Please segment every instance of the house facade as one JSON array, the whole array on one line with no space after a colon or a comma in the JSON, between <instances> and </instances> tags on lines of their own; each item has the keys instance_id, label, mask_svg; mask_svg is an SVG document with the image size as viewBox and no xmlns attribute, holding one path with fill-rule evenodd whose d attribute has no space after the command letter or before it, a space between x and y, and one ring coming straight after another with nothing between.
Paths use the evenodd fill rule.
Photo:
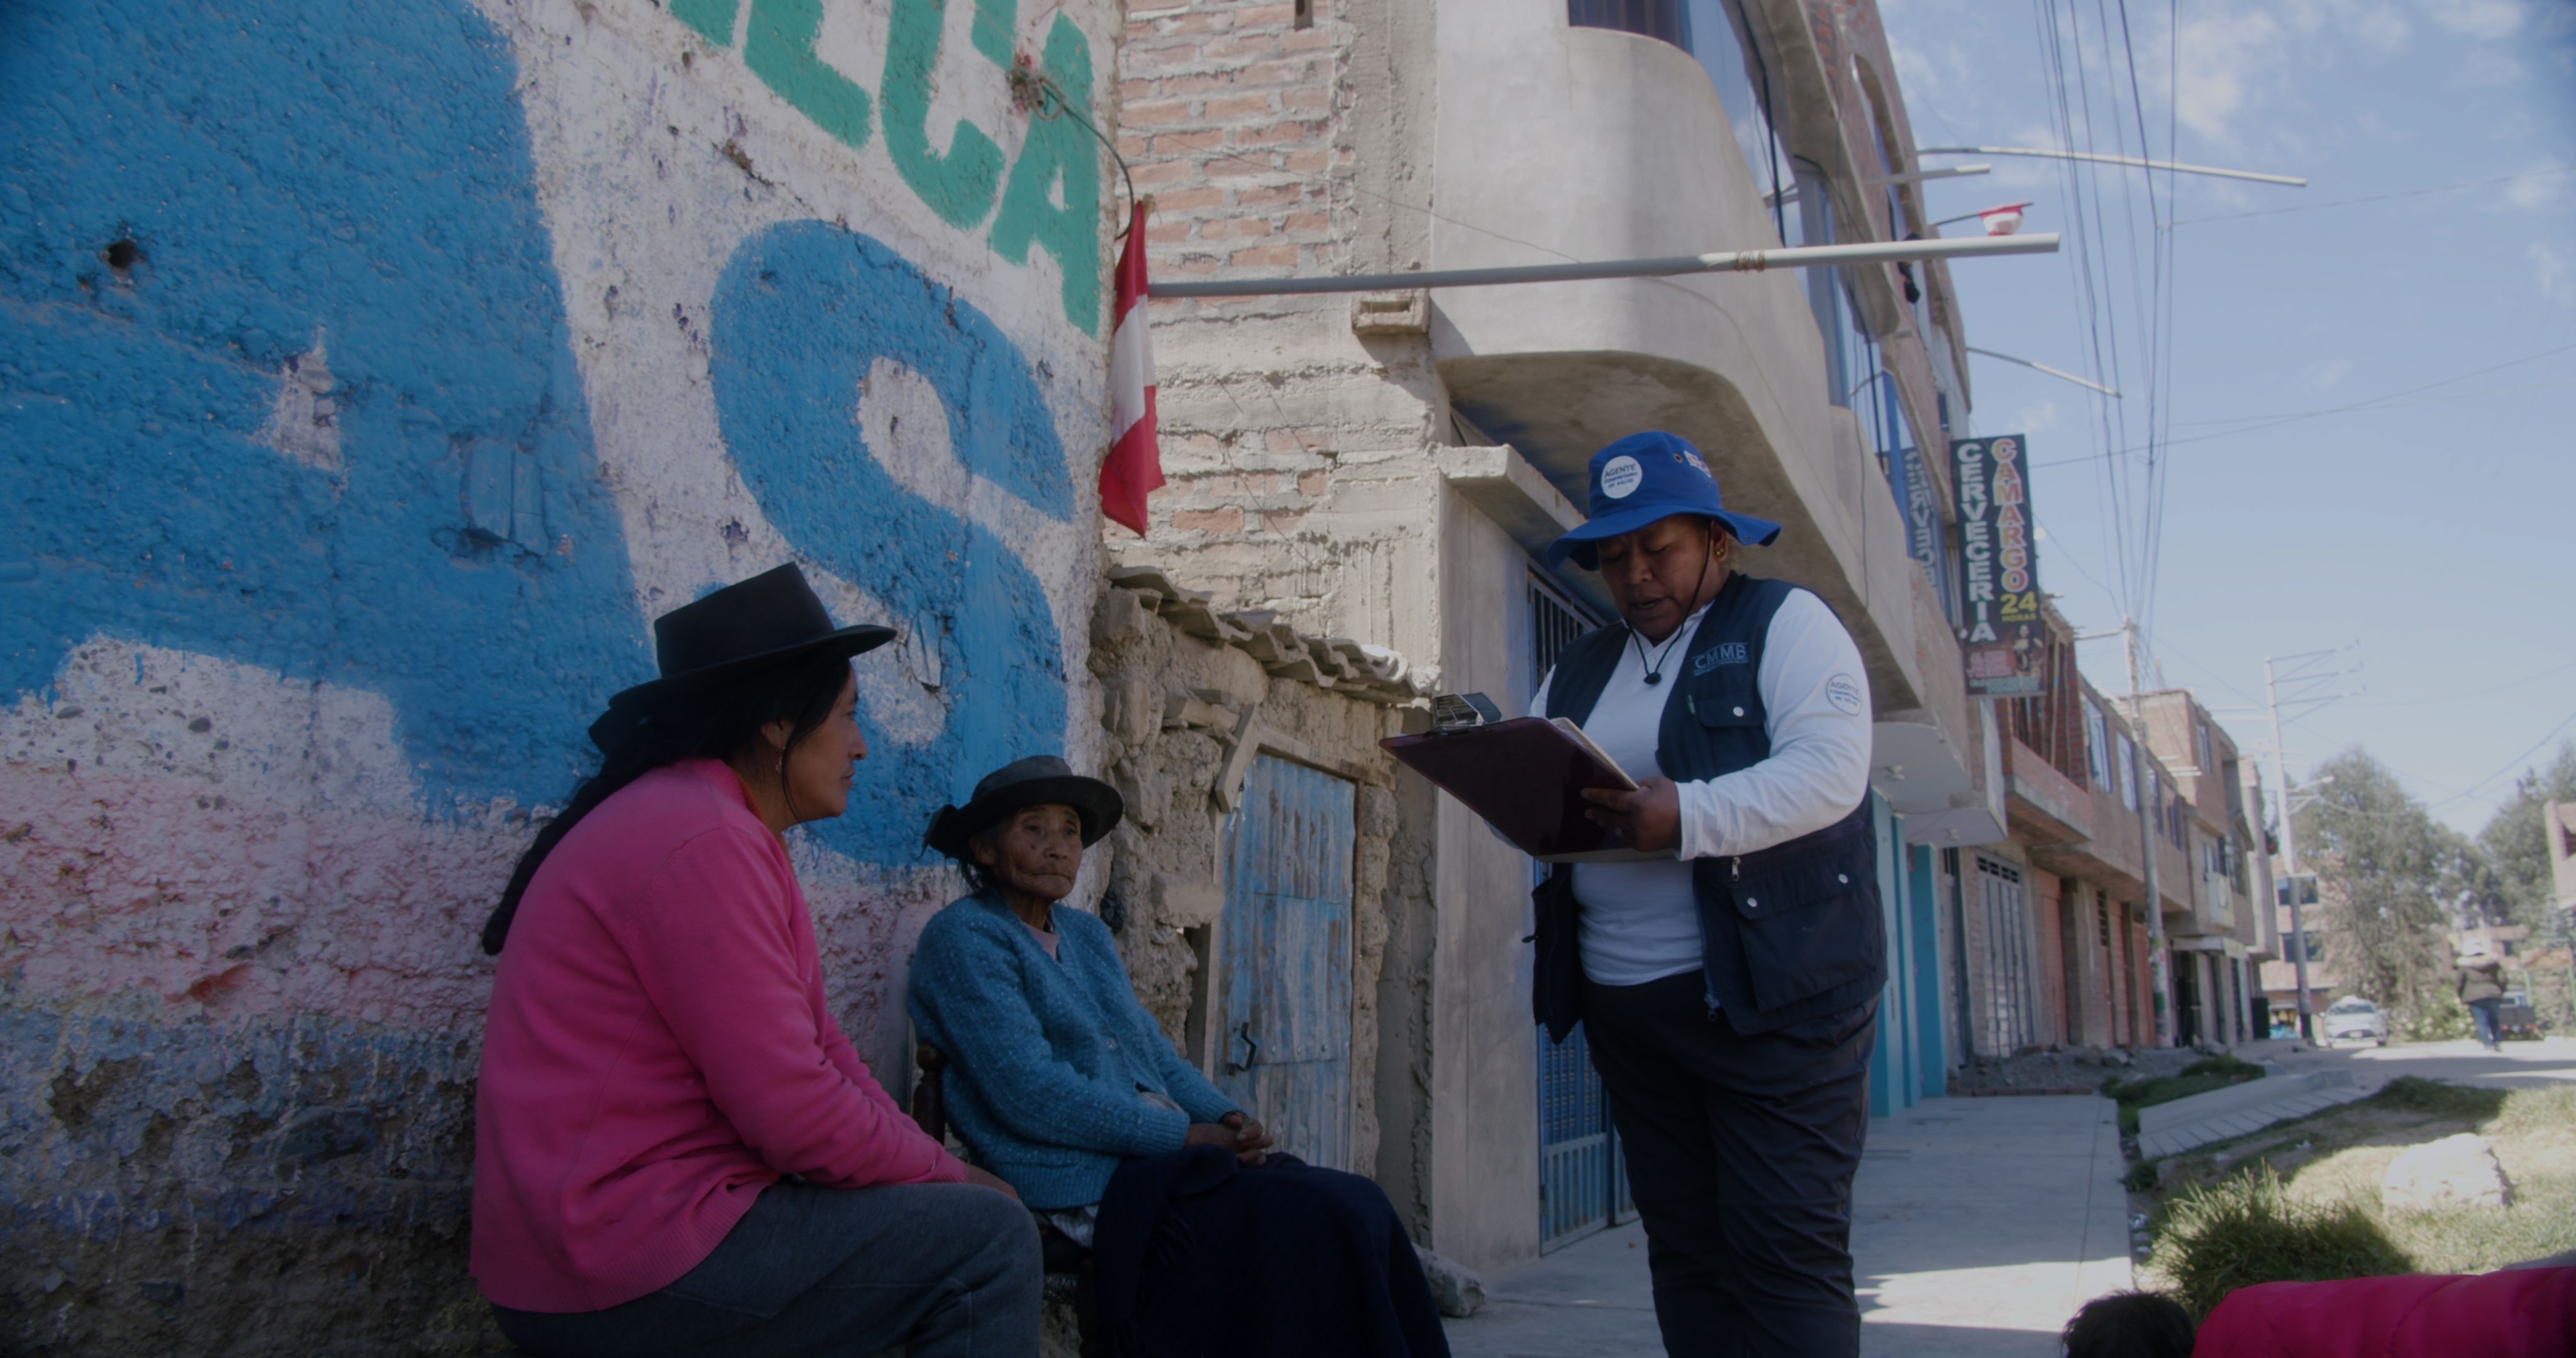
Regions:
<instances>
[{"instance_id":1,"label":"house facade","mask_svg":"<svg viewBox=\"0 0 2576 1358\"><path fill-rule=\"evenodd\" d=\"M1812 588L1838 611L1862 650L1877 723L1872 783L1891 962L1872 1097L1882 1113L1942 1092L1958 1053L1958 906L1980 883L1961 849L2006 838L2001 732L1990 706L1967 698L1956 636L1946 439L1969 428L1962 327L1947 270L1931 265L1151 304L1166 486L1143 539L1108 530L1115 559L1209 594L1216 613L1400 653L1426 689L1486 692L1504 711L1522 711L1563 643L1612 615L1597 576L1540 564L1546 543L1581 521L1587 457L1604 442L1643 428L1676 431L1705 452L1731 505L1787 525L1776 547L1743 550L1742 568ZM1547 0L1397 5L1390 0L1198 3L1131 8L1118 63L1120 151L1153 207L1148 236L1155 279L1250 279L1620 258L1931 234L1911 173L1913 139L1873 6L1768 0L1610 6ZM1529 1018L1529 860L1499 844L1471 814L1410 775L1390 780L1422 898L1390 909L1375 1008L1375 1173L1432 1248L1477 1268L1509 1264L1623 1211L1614 1140L1580 1040L1547 1044Z\"/></svg>"}]
</instances>

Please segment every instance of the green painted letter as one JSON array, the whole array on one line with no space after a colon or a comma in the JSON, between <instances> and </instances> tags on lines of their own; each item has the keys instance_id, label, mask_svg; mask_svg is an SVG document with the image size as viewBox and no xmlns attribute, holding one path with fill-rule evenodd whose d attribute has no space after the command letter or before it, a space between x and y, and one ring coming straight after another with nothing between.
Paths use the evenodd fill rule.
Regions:
<instances>
[{"instance_id":1,"label":"green painted letter","mask_svg":"<svg viewBox=\"0 0 2576 1358\"><path fill-rule=\"evenodd\" d=\"M1044 71L1060 87L1070 107L1059 117L1033 119L1018 161L1013 165L990 236L991 247L1007 262L1025 264L1032 243L1056 257L1063 275L1062 298L1067 318L1090 334L1098 332L1103 264L1099 244L1100 145L1076 116L1090 117L1093 78L1087 41L1069 19L1058 13L1043 52Z\"/></svg>"},{"instance_id":2,"label":"green painted letter","mask_svg":"<svg viewBox=\"0 0 2576 1358\"><path fill-rule=\"evenodd\" d=\"M730 47L733 40L733 29L739 0L668 0L669 12L718 49Z\"/></svg>"},{"instance_id":3,"label":"green painted letter","mask_svg":"<svg viewBox=\"0 0 2576 1358\"><path fill-rule=\"evenodd\" d=\"M865 146L871 109L867 92L818 58L812 49L822 16L822 0L755 0L744 48L745 64L769 87L823 129L855 150Z\"/></svg>"},{"instance_id":4,"label":"green painted letter","mask_svg":"<svg viewBox=\"0 0 2576 1358\"><path fill-rule=\"evenodd\" d=\"M1003 167L1000 150L986 134L961 118L955 125L948 153L943 157L930 149L926 124L931 100L931 77L939 57L946 0L894 0L880 94L884 102L889 155L906 182L947 224L970 229L991 210ZM1011 23L1006 13L1016 0L977 0L974 27L975 47L991 57L985 27L998 23L1006 67Z\"/></svg>"}]
</instances>

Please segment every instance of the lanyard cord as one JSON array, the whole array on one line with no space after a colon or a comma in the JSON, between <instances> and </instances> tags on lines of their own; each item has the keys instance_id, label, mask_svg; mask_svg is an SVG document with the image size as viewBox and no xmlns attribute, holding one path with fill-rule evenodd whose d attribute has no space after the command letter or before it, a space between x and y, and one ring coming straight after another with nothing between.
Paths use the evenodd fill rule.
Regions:
<instances>
[{"instance_id":1,"label":"lanyard cord","mask_svg":"<svg viewBox=\"0 0 2576 1358\"><path fill-rule=\"evenodd\" d=\"M1672 637L1662 644L1655 659L1651 663L1647 660L1643 641L1632 629L1631 636L1632 645L1636 648L1641 664L1648 668L1643 682L1650 686L1658 685L1661 680L1661 670L1672 649L1683 638L1686 628L1677 627Z\"/></svg>"},{"instance_id":2,"label":"lanyard cord","mask_svg":"<svg viewBox=\"0 0 2576 1358\"><path fill-rule=\"evenodd\" d=\"M1647 660L1642 639L1631 627L1631 640L1636 649L1641 665L1648 669L1643 681L1649 686L1660 685L1662 667L1675 646L1690 631L1688 615L1662 645L1652 663ZM1703 570L1699 578L1703 588L1708 570L1713 563L1713 553L1716 530L1712 525L1705 548Z\"/></svg>"}]
</instances>

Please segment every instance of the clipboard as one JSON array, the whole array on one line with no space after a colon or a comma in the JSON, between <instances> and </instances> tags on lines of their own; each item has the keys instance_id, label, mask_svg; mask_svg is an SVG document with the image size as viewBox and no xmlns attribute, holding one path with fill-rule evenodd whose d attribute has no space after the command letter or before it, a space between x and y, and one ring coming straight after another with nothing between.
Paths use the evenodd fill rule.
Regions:
<instances>
[{"instance_id":1,"label":"clipboard","mask_svg":"<svg viewBox=\"0 0 2576 1358\"><path fill-rule=\"evenodd\" d=\"M1635 789L1636 783L1569 720L1522 717L1426 734L1388 737L1380 747L1473 810L1514 846L1544 862L1631 862L1669 859L1671 854L1638 851L1583 814L1591 805L1578 794L1586 788Z\"/></svg>"}]
</instances>

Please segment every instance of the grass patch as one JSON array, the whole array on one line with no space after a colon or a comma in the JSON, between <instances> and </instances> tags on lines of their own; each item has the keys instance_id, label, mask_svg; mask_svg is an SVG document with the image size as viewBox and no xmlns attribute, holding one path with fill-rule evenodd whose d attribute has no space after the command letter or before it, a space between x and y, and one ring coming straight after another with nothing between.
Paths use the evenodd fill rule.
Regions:
<instances>
[{"instance_id":1,"label":"grass patch","mask_svg":"<svg viewBox=\"0 0 2576 1358\"><path fill-rule=\"evenodd\" d=\"M2138 1109L2209 1092L2263 1076L2263 1068L2227 1054L2202 1059L2169 1076L2105 1083L2100 1092L2118 1102L2121 1134L2133 1137L2138 1134Z\"/></svg>"},{"instance_id":2,"label":"grass patch","mask_svg":"<svg viewBox=\"0 0 2576 1358\"><path fill-rule=\"evenodd\" d=\"M2509 1102L2507 1090L2469 1087L2407 1075L2390 1081L2368 1100L2389 1108L2466 1121L2482 1121L2496 1117Z\"/></svg>"},{"instance_id":3,"label":"grass patch","mask_svg":"<svg viewBox=\"0 0 2576 1358\"><path fill-rule=\"evenodd\" d=\"M2478 1088L2404 1077L2366 1099L2176 1157L2150 1224L2156 1238L2147 1266L2199 1313L2233 1287L2266 1280L2317 1279L2391 1272L2474 1273L2576 1250L2576 1085L2517 1090ZM2488 1136L2514 1190L2506 1210L2389 1213L2380 1204L2380 1186L2390 1165L2404 1150L2464 1130Z\"/></svg>"},{"instance_id":4,"label":"grass patch","mask_svg":"<svg viewBox=\"0 0 2576 1358\"><path fill-rule=\"evenodd\" d=\"M2163 1205L2161 1229L2148 1264L2172 1282L2174 1294L2196 1317L2204 1317L2233 1289L2264 1282L2326 1280L2410 1272L2413 1262L2365 1209L2350 1201L2322 1205L2292 1197L2284 1180L2266 1165L2251 1172L2183 1190Z\"/></svg>"},{"instance_id":5,"label":"grass patch","mask_svg":"<svg viewBox=\"0 0 2576 1358\"><path fill-rule=\"evenodd\" d=\"M2484 1130L2493 1136L2576 1139L2576 1084L2561 1084L2550 1088L2514 1090L2508 1093L2501 1108Z\"/></svg>"}]
</instances>

